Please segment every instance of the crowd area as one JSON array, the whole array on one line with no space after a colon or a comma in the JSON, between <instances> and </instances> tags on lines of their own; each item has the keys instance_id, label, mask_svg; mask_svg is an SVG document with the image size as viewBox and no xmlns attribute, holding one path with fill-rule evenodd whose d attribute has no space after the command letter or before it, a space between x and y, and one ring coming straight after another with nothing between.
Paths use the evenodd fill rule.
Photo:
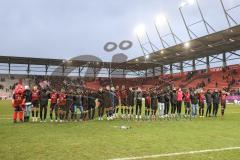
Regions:
<instances>
[{"instance_id":1,"label":"crowd area","mask_svg":"<svg viewBox=\"0 0 240 160\"><path fill-rule=\"evenodd\" d=\"M113 120L117 118L127 119L129 120L134 119L139 120L143 119L148 120L180 118L183 117L187 118L206 117L217 117L219 108L220 106L220 113L223 118L226 107L226 97L230 94L223 90L209 90L205 92L201 89L195 89L167 88L154 87L142 90L141 86L135 87L118 86L108 85L104 86L100 86L98 90L91 90L84 88L69 88L65 85L59 90L45 82L41 82L32 88L19 82L15 87L12 102L14 110L13 122L17 122L18 115L21 122L29 122L27 121L38 122L40 117L40 122L46 122L47 118L47 111L50 110L50 121L53 122L84 121L96 119L101 120L105 118L108 120ZM48 103L50 103L50 108L48 108Z\"/></svg>"}]
</instances>

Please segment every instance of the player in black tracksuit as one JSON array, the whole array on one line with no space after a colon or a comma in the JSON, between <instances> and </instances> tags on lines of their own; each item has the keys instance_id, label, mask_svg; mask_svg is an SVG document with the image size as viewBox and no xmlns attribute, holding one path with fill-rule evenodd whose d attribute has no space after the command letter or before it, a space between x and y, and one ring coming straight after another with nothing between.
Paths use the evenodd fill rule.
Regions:
<instances>
[{"instance_id":1,"label":"player in black tracksuit","mask_svg":"<svg viewBox=\"0 0 240 160\"><path fill-rule=\"evenodd\" d=\"M211 116L212 104L212 98L211 89L210 91L209 89L205 95L206 102L207 104L206 117L209 116L210 117Z\"/></svg>"},{"instance_id":2,"label":"player in black tracksuit","mask_svg":"<svg viewBox=\"0 0 240 160\"><path fill-rule=\"evenodd\" d=\"M156 90L152 90L154 91L150 94L151 98L151 104L150 102L151 106L151 116L153 120L156 120L156 113L158 106L158 98Z\"/></svg>"},{"instance_id":3,"label":"player in black tracksuit","mask_svg":"<svg viewBox=\"0 0 240 160\"><path fill-rule=\"evenodd\" d=\"M176 90L174 90L170 93L171 107L171 113L173 116L176 112L177 104L177 99Z\"/></svg>"},{"instance_id":4,"label":"player in black tracksuit","mask_svg":"<svg viewBox=\"0 0 240 160\"><path fill-rule=\"evenodd\" d=\"M216 90L215 90L212 95L213 103L213 113L212 113L215 118L217 116L218 108L219 108L220 96L219 92Z\"/></svg>"},{"instance_id":5,"label":"player in black tracksuit","mask_svg":"<svg viewBox=\"0 0 240 160\"><path fill-rule=\"evenodd\" d=\"M133 87L130 87L127 93L127 99L128 113L128 117L134 116L133 115L133 111L134 103L134 97L135 93L133 89L131 88Z\"/></svg>"},{"instance_id":6,"label":"player in black tracksuit","mask_svg":"<svg viewBox=\"0 0 240 160\"><path fill-rule=\"evenodd\" d=\"M93 91L91 91L88 95L88 116L89 120L94 119L95 113L95 95Z\"/></svg>"},{"instance_id":7,"label":"player in black tracksuit","mask_svg":"<svg viewBox=\"0 0 240 160\"><path fill-rule=\"evenodd\" d=\"M112 106L111 107L112 103L111 95L109 94L111 94L110 90L110 86L106 86L106 88L103 93L104 108L106 109L107 120L109 120L111 116L111 115L110 111Z\"/></svg>"},{"instance_id":8,"label":"player in black tracksuit","mask_svg":"<svg viewBox=\"0 0 240 160\"><path fill-rule=\"evenodd\" d=\"M100 88L97 94L98 104L99 102L98 110L98 114L99 120L103 120L104 108L103 93L103 88Z\"/></svg>"},{"instance_id":9,"label":"player in black tracksuit","mask_svg":"<svg viewBox=\"0 0 240 160\"><path fill-rule=\"evenodd\" d=\"M83 112L82 120L85 121L87 117L88 107L88 94L87 90L84 94L83 92L82 98Z\"/></svg>"},{"instance_id":10,"label":"player in black tracksuit","mask_svg":"<svg viewBox=\"0 0 240 160\"><path fill-rule=\"evenodd\" d=\"M73 91L72 90L67 94L66 99L66 114L64 119L67 121L71 120L70 119L69 115L70 111L71 107L72 109L73 103Z\"/></svg>"},{"instance_id":11,"label":"player in black tracksuit","mask_svg":"<svg viewBox=\"0 0 240 160\"><path fill-rule=\"evenodd\" d=\"M165 102L164 115L167 116L168 116L169 112L170 102L170 95L168 91L167 91L164 96Z\"/></svg>"},{"instance_id":12,"label":"player in black tracksuit","mask_svg":"<svg viewBox=\"0 0 240 160\"><path fill-rule=\"evenodd\" d=\"M48 99L50 98L50 94L48 93L46 89L42 89L40 92L40 117L41 121L44 121L45 123L46 119L47 113ZM43 115L43 111L44 113L44 118Z\"/></svg>"}]
</instances>

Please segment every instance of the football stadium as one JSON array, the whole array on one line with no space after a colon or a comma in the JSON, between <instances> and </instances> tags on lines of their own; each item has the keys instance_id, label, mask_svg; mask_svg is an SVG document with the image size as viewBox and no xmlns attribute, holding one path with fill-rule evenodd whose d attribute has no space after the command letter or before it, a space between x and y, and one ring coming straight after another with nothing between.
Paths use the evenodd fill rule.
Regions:
<instances>
[{"instance_id":1,"label":"football stadium","mask_svg":"<svg viewBox=\"0 0 240 160\"><path fill-rule=\"evenodd\" d=\"M130 1L124 0L119 1L100 0L82 1L72 0L67 1L27 0L20 1L14 0L10 1L0 0L0 160L54 160L68 159L93 160L139 160L143 159L176 160L240 160L240 24L240 0L235 0L134 0Z\"/></svg>"}]
</instances>

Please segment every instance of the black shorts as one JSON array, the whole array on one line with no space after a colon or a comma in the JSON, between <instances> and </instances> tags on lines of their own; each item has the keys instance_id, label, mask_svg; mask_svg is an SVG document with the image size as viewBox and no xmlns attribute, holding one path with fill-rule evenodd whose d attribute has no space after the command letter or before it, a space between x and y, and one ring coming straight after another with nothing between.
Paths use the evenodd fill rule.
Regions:
<instances>
[{"instance_id":1,"label":"black shorts","mask_svg":"<svg viewBox=\"0 0 240 160\"><path fill-rule=\"evenodd\" d=\"M64 105L60 105L59 108L61 111L66 111L66 106Z\"/></svg>"},{"instance_id":2,"label":"black shorts","mask_svg":"<svg viewBox=\"0 0 240 160\"><path fill-rule=\"evenodd\" d=\"M57 104L55 103L51 103L50 105L50 109L53 110L57 107Z\"/></svg>"},{"instance_id":3,"label":"black shorts","mask_svg":"<svg viewBox=\"0 0 240 160\"><path fill-rule=\"evenodd\" d=\"M83 107L83 111L87 111L88 110L88 106L84 105Z\"/></svg>"},{"instance_id":4,"label":"black shorts","mask_svg":"<svg viewBox=\"0 0 240 160\"><path fill-rule=\"evenodd\" d=\"M121 106L127 106L127 104L126 97L125 99L121 99Z\"/></svg>"},{"instance_id":5,"label":"black shorts","mask_svg":"<svg viewBox=\"0 0 240 160\"><path fill-rule=\"evenodd\" d=\"M15 112L19 112L23 111L22 106L18 105L19 106L15 106L14 109Z\"/></svg>"},{"instance_id":6,"label":"black shorts","mask_svg":"<svg viewBox=\"0 0 240 160\"><path fill-rule=\"evenodd\" d=\"M66 105L66 111L69 111L71 107L70 105Z\"/></svg>"},{"instance_id":7,"label":"black shorts","mask_svg":"<svg viewBox=\"0 0 240 160\"><path fill-rule=\"evenodd\" d=\"M156 105L152 105L151 108L153 110L157 110L157 106Z\"/></svg>"},{"instance_id":8,"label":"black shorts","mask_svg":"<svg viewBox=\"0 0 240 160\"><path fill-rule=\"evenodd\" d=\"M32 102L33 108L39 108L39 102L40 101L36 100Z\"/></svg>"},{"instance_id":9,"label":"black shorts","mask_svg":"<svg viewBox=\"0 0 240 160\"><path fill-rule=\"evenodd\" d=\"M119 101L120 100L116 99L114 100L115 106L119 106Z\"/></svg>"},{"instance_id":10,"label":"black shorts","mask_svg":"<svg viewBox=\"0 0 240 160\"><path fill-rule=\"evenodd\" d=\"M200 102L199 105L200 108L204 108L204 102Z\"/></svg>"},{"instance_id":11,"label":"black shorts","mask_svg":"<svg viewBox=\"0 0 240 160\"><path fill-rule=\"evenodd\" d=\"M185 106L186 108L190 108L191 107L190 102L185 102Z\"/></svg>"},{"instance_id":12,"label":"black shorts","mask_svg":"<svg viewBox=\"0 0 240 160\"><path fill-rule=\"evenodd\" d=\"M150 105L145 105L146 110L147 109L150 109Z\"/></svg>"}]
</instances>

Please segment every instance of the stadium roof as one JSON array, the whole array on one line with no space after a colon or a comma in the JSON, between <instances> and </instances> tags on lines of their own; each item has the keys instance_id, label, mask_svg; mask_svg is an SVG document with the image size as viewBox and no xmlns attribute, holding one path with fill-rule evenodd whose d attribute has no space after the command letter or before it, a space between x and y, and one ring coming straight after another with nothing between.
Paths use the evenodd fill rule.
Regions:
<instances>
[{"instance_id":1,"label":"stadium roof","mask_svg":"<svg viewBox=\"0 0 240 160\"><path fill-rule=\"evenodd\" d=\"M38 58L24 57L0 56L0 63L20 64L41 65L59 66L80 67L102 68L121 69L139 71L148 69L152 69L155 67L159 67L162 65L167 65L184 61L191 60L208 56L212 56L226 52L237 51L235 50L240 50L240 25L221 31L199 38L167 48L160 50L150 54L148 59L146 61L144 56L139 57L126 62L119 63L113 62L107 62L87 61L75 60L53 59ZM189 46L185 46L187 42Z\"/></svg>"},{"instance_id":2,"label":"stadium roof","mask_svg":"<svg viewBox=\"0 0 240 160\"><path fill-rule=\"evenodd\" d=\"M159 64L149 63L132 63L124 62L120 63L112 62L106 62L88 61L74 60L54 59L37 58L25 57L20 57L4 56L0 56L0 63L20 64L40 65L57 66L64 66L62 65L69 67L79 67L104 68L119 69L132 70L137 71L144 70L148 68L153 68L159 66Z\"/></svg>"},{"instance_id":3,"label":"stadium roof","mask_svg":"<svg viewBox=\"0 0 240 160\"><path fill-rule=\"evenodd\" d=\"M227 52L235 51L240 49L240 25L236 26L228 29L213 33L206 36L191 40L189 42L179 44L171 47L160 50L153 53L149 54L149 58L146 60L149 62L158 63L162 65L167 65L176 63L189 60L193 60L198 58L202 58L207 56L211 56ZM141 57L136 58L129 61L131 63L135 63L136 61L141 62L145 61L145 57L141 55ZM189 46L186 47L186 43L188 43Z\"/></svg>"}]
</instances>

